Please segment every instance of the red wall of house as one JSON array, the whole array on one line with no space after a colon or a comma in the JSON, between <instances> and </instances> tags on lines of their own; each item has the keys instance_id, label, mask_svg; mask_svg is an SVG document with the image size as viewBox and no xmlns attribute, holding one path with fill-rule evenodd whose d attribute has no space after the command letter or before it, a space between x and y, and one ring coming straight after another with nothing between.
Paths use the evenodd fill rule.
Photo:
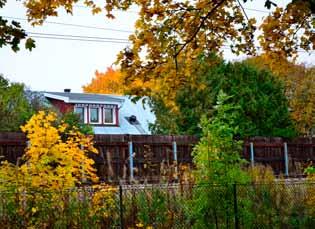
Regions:
<instances>
[{"instance_id":1,"label":"red wall of house","mask_svg":"<svg viewBox=\"0 0 315 229\"><path fill-rule=\"evenodd\" d=\"M54 99L49 99L49 100L52 104L54 106L62 113L72 112L74 109L74 104L64 103L66 102Z\"/></svg>"}]
</instances>

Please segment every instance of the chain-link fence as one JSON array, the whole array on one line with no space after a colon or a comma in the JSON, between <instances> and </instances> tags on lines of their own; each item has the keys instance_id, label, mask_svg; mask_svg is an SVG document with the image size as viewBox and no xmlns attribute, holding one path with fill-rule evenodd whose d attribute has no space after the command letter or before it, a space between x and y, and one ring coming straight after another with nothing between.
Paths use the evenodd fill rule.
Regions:
<instances>
[{"instance_id":1,"label":"chain-link fence","mask_svg":"<svg viewBox=\"0 0 315 229\"><path fill-rule=\"evenodd\" d=\"M287 182L254 183L248 184L201 184L197 185L185 184L135 185L95 188L90 187L60 192L41 192L9 191L0 193L0 222L1 228L313 228L315 224L315 183L310 182L296 183L287 181Z\"/></svg>"},{"instance_id":2,"label":"chain-link fence","mask_svg":"<svg viewBox=\"0 0 315 229\"><path fill-rule=\"evenodd\" d=\"M312 228L315 224L315 183L308 182L296 183L295 182L278 182L247 184L230 184L220 185L216 184L184 185L167 185L133 186L125 187L121 189L122 195L122 206L121 225L125 228L139 227L166 228Z\"/></svg>"}]
</instances>

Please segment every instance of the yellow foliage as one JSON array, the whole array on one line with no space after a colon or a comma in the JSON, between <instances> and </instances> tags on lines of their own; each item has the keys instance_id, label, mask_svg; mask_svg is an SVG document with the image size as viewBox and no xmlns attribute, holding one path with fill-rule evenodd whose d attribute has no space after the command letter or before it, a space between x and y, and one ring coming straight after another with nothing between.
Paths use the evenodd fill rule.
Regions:
<instances>
[{"instance_id":1,"label":"yellow foliage","mask_svg":"<svg viewBox=\"0 0 315 229\"><path fill-rule=\"evenodd\" d=\"M62 123L58 125L56 113L46 113L42 111L35 115L21 128L26 134L29 140L29 144L23 157L23 164L20 166L16 166L6 161L1 163L0 170L0 193L5 191L6 195L6 201L14 206L14 214L22 218L25 223L25 228L47 228L48 224L53 223L59 227L66 228L70 227L79 228L80 226L79 222L88 222L94 219L94 224L100 224L111 221L114 214L118 214L116 210L117 193L117 189L106 185L93 186L93 193L88 192L92 187L82 188L77 187L85 181L94 182L99 181L95 173L96 171L93 167L94 161L87 156L88 153L97 153L97 151L93 146L92 137L83 135L77 130L73 128L68 132L67 124ZM82 219L82 206L87 208ZM66 214L68 218L63 218Z\"/></svg>"},{"instance_id":2,"label":"yellow foliage","mask_svg":"<svg viewBox=\"0 0 315 229\"><path fill-rule=\"evenodd\" d=\"M295 123L296 127L300 134L307 135L314 135L315 131L315 119L314 115L315 109L315 68L307 68L302 65L298 65L293 62L290 62L286 59L280 56L276 53L266 53L260 56L248 59L245 61L261 69L265 69L269 70L276 76L284 82L285 90L286 95L289 101L289 105L291 110L291 116Z\"/></svg>"},{"instance_id":3,"label":"yellow foliage","mask_svg":"<svg viewBox=\"0 0 315 229\"><path fill-rule=\"evenodd\" d=\"M98 180L93 167L94 161L87 156L88 152L93 153L97 153L97 151L93 146L91 136L85 136L77 130L72 130L68 133L65 132L66 128L66 124L61 124L55 127L54 124L57 120L57 117L55 113L46 113L41 111L32 117L25 126L21 127L22 131L26 133L29 140L29 145L27 148L24 158L26 161L19 169L25 179L28 179L29 185L35 188L46 188L56 190L74 187L76 185L81 183L84 179L93 181L94 182Z\"/></svg>"},{"instance_id":4,"label":"yellow foliage","mask_svg":"<svg viewBox=\"0 0 315 229\"><path fill-rule=\"evenodd\" d=\"M307 183L309 183L306 187L305 197L305 201L306 205L308 208L310 214L314 214L315 212L315 180L315 176L314 172L312 172L307 174L307 180L306 178ZM312 168L311 166L310 168Z\"/></svg>"},{"instance_id":5,"label":"yellow foliage","mask_svg":"<svg viewBox=\"0 0 315 229\"><path fill-rule=\"evenodd\" d=\"M92 198L92 204L91 202L92 207L90 213L92 215L100 215L101 217L102 218L107 219L113 217L113 212L115 212L116 199L118 189L117 188L106 185L98 185L93 187L95 192ZM117 210L116 213L118 214Z\"/></svg>"},{"instance_id":6,"label":"yellow foliage","mask_svg":"<svg viewBox=\"0 0 315 229\"><path fill-rule=\"evenodd\" d=\"M20 166L16 166L7 162L3 162L0 167L0 180L1 178L0 188L12 188L21 191L28 188L34 189L53 190L60 190L72 188L79 184L84 180L89 180L95 183L98 179L93 168L94 161L87 156L87 153L97 153L97 150L93 147L92 138L89 136L85 136L78 131L73 130L68 133L65 132L66 128L66 124L55 125L57 118L56 113L47 113L41 111L29 120L26 125L21 127L22 131L25 132L29 140L29 144L23 157L25 163Z\"/></svg>"},{"instance_id":7,"label":"yellow foliage","mask_svg":"<svg viewBox=\"0 0 315 229\"><path fill-rule=\"evenodd\" d=\"M248 169L248 173L250 177L252 182L255 184L265 184L274 185L276 181L272 168L268 166L258 165L253 166L255 167L251 167Z\"/></svg>"},{"instance_id":8,"label":"yellow foliage","mask_svg":"<svg viewBox=\"0 0 315 229\"><path fill-rule=\"evenodd\" d=\"M3 190L14 190L18 188L18 182L16 181L20 181L23 180L21 176L21 174L19 170L16 166L12 164L7 161L3 161L0 165L0 191Z\"/></svg>"},{"instance_id":9,"label":"yellow foliage","mask_svg":"<svg viewBox=\"0 0 315 229\"><path fill-rule=\"evenodd\" d=\"M311 4L307 1L293 1L287 5L286 8L282 8L276 7L273 13L266 17L260 27L263 33L259 36L259 40L263 50L267 53L275 53L283 58L290 58L297 59L299 49L310 50L314 44L315 40L315 35L313 31L314 22L312 18L312 9Z\"/></svg>"},{"instance_id":10,"label":"yellow foliage","mask_svg":"<svg viewBox=\"0 0 315 229\"><path fill-rule=\"evenodd\" d=\"M83 4L90 8L94 14L104 9L108 18L114 18L113 9L127 10L136 5L139 10L138 18L135 24L135 31L129 38L131 45L123 50L118 54L117 63L124 75L123 80L119 79L112 81L98 80L98 78L108 78L104 74L96 72L96 77L91 84L84 87L85 92L112 93L122 94L121 88L112 85L121 85L122 81L127 90L126 94L141 96L160 96L167 106L172 107L176 112L176 107L173 101L175 97L174 91L188 80L192 73L192 62L201 54L208 54L212 52L222 55L222 48L230 44L232 52L239 54L243 53L255 56L257 49L255 42L258 37L262 50L269 55L275 54L283 59L296 57L299 49L311 50L315 43L314 22L312 15L313 5L307 1L299 1L291 0L285 8L271 7L269 15L263 19L263 23L258 26L254 18L248 18L241 5L246 1L225 0L219 1L198 0L194 1L178 1L174 0L160 1L145 0L137 1L123 0L119 1L113 0L102 1L84 0ZM65 9L67 13L73 14L73 5L79 0L24 0L29 21L34 24L41 24L49 16L58 16L59 8ZM270 5L270 1L263 1L255 0L257 7ZM261 33L255 33L259 29Z\"/></svg>"}]
</instances>

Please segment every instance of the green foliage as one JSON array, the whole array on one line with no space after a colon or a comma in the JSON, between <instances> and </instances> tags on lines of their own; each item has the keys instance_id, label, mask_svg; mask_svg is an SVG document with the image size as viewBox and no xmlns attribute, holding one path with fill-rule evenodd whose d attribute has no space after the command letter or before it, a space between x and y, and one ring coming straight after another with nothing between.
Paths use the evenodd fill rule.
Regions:
<instances>
[{"instance_id":1,"label":"green foliage","mask_svg":"<svg viewBox=\"0 0 315 229\"><path fill-rule=\"evenodd\" d=\"M313 176L315 173L315 167L313 166L308 166L304 171L305 174L309 176Z\"/></svg>"},{"instance_id":2,"label":"green foliage","mask_svg":"<svg viewBox=\"0 0 315 229\"><path fill-rule=\"evenodd\" d=\"M182 116L178 116L175 112L173 112L166 106L165 105L161 99L157 98L152 99L152 97L149 102L150 103L150 107L152 107L152 111L155 115L156 119L154 123L149 123L149 128L152 133L157 134L165 134L163 135L172 134L181 134L181 132L179 129L178 123L182 118ZM193 122L192 125L194 125ZM196 122L195 125L197 125Z\"/></svg>"},{"instance_id":3,"label":"green foliage","mask_svg":"<svg viewBox=\"0 0 315 229\"><path fill-rule=\"evenodd\" d=\"M192 216L195 228L212 228L217 224L224 225L229 218L233 219L233 209L231 209L234 199L233 193L235 188L234 184L245 183L249 182L249 176L242 169L242 165L246 162L240 158L241 142L234 139L239 130L237 123L239 119L240 111L241 107L230 102L234 97L226 95L223 91L219 91L217 104L214 108L216 112L216 116L210 121L204 116L201 121L202 133L202 137L200 141L194 149L194 161L196 165L196 179L197 185L205 185L195 190L193 202L194 209ZM244 201L243 205L247 205ZM212 218L215 220L208 220Z\"/></svg>"},{"instance_id":4,"label":"green foliage","mask_svg":"<svg viewBox=\"0 0 315 229\"><path fill-rule=\"evenodd\" d=\"M82 123L80 120L80 119L79 115L74 113L75 112L69 112L63 115L61 120L65 123L68 124L66 131L68 133L75 128L81 132L82 133L87 135L91 135L94 133L92 128L90 125Z\"/></svg>"},{"instance_id":5,"label":"green foliage","mask_svg":"<svg viewBox=\"0 0 315 229\"><path fill-rule=\"evenodd\" d=\"M24 90L25 86L19 83L11 83L1 75L0 76L0 131L19 131L21 125L25 123L32 115L32 110L24 94Z\"/></svg>"},{"instance_id":6,"label":"green foliage","mask_svg":"<svg viewBox=\"0 0 315 229\"><path fill-rule=\"evenodd\" d=\"M23 39L26 39L27 35L25 31L21 28L21 26L19 22L13 20L10 22L6 20L2 18L4 17L0 16L0 48L7 45L12 47L10 48L15 52L19 51L19 47L20 43ZM28 37L25 44L25 48L30 50L31 51L34 47L35 49L35 43L33 39L29 38ZM0 0L0 9L4 7L7 1L5 0Z\"/></svg>"},{"instance_id":7,"label":"green foliage","mask_svg":"<svg viewBox=\"0 0 315 229\"><path fill-rule=\"evenodd\" d=\"M193 66L194 70L194 75L191 80L184 84L181 88L177 90L176 101L178 112L170 116L171 111L163 109L163 104L156 103L154 110L158 112L156 129L169 130L169 133L184 134L192 134L201 135L202 132L199 124L203 114L207 118L215 117L216 113L214 107L219 91L222 90L232 97L228 101L239 107L238 117L234 124L239 127L236 134L243 138L249 136L269 136L294 137L295 133L288 109L288 105L281 82L274 77L270 72L258 69L245 63L226 63L216 57L211 56L209 57L204 56L196 60ZM169 125L171 119L175 128ZM168 119L168 122L163 121ZM160 106L162 108L159 112Z\"/></svg>"},{"instance_id":8,"label":"green foliage","mask_svg":"<svg viewBox=\"0 0 315 229\"><path fill-rule=\"evenodd\" d=\"M139 207L138 214L138 218L139 222L143 224L146 227L154 224L159 227L160 227L166 222L167 216L166 195L162 192L160 190L156 189L149 193L141 192L137 197L137 206ZM154 219L154 222L151 221Z\"/></svg>"},{"instance_id":9,"label":"green foliage","mask_svg":"<svg viewBox=\"0 0 315 229\"><path fill-rule=\"evenodd\" d=\"M241 159L239 152L242 150L241 141L234 140L235 135L240 131L238 125L240 107L229 102L232 98L232 96L228 96L221 90L218 95L218 101L216 106L214 107L217 114L212 120L209 120L204 116L201 121L202 133L202 137L200 141L193 150L194 162L197 168L196 179L197 177L197 182L216 183L223 184L248 181L248 179L245 174L241 169L241 165L245 163L245 160Z\"/></svg>"},{"instance_id":10,"label":"green foliage","mask_svg":"<svg viewBox=\"0 0 315 229\"><path fill-rule=\"evenodd\" d=\"M135 186L130 189L128 188L123 191L124 214L125 226L127 228L145 228L149 229L154 228L190 228L191 225L187 216L192 209L187 208L186 202L191 198L191 189L184 185L179 188L179 186L167 186L154 184L147 186Z\"/></svg>"}]
</instances>

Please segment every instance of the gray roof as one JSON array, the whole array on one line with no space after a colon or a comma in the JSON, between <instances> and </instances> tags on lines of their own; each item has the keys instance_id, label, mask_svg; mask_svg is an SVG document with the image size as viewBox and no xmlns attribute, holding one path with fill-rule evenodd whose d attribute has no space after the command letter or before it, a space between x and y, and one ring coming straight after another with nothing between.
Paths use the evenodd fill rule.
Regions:
<instances>
[{"instance_id":1,"label":"gray roof","mask_svg":"<svg viewBox=\"0 0 315 229\"><path fill-rule=\"evenodd\" d=\"M82 93L62 92L45 92L44 95L49 98L59 99L65 101L63 102L72 103L80 103L78 102L87 103L94 103L92 102L99 103L111 102L116 103L121 103L125 100L124 99L109 95L105 94Z\"/></svg>"},{"instance_id":2,"label":"gray roof","mask_svg":"<svg viewBox=\"0 0 315 229\"><path fill-rule=\"evenodd\" d=\"M98 126L93 127L95 134L135 134L133 135L142 134L150 134L149 123L154 123L156 118L151 110L150 106L146 103L143 104L143 99L141 99L135 103L132 102L129 96L114 96L118 98L124 99L124 102L121 107L119 111L119 127L96 127ZM130 115L135 115L140 125L133 125L128 122L126 118L132 116Z\"/></svg>"}]
</instances>

